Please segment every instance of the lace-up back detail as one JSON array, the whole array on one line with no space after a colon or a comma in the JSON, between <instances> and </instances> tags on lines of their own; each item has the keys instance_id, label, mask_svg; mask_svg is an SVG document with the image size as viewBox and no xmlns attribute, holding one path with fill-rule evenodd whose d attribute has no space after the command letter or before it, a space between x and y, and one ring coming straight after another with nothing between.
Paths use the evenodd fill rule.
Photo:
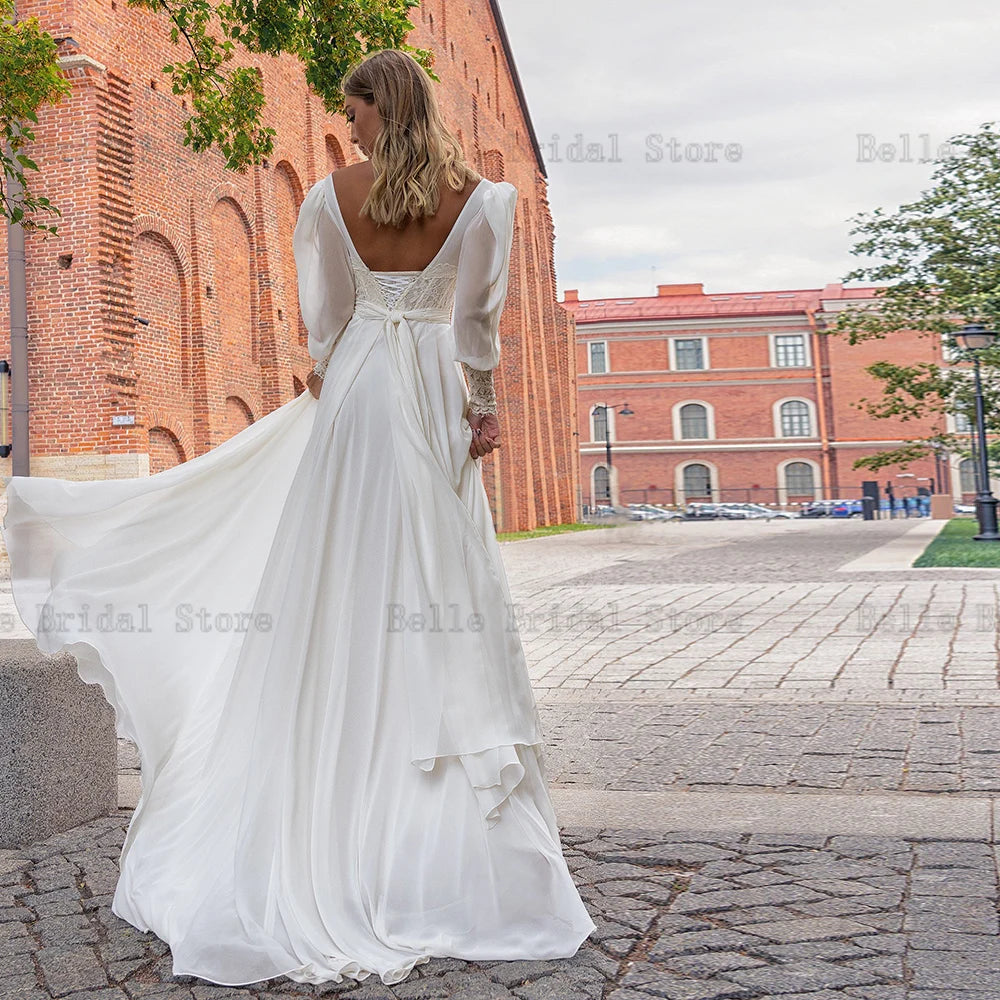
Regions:
<instances>
[{"instance_id":1,"label":"lace-up back detail","mask_svg":"<svg viewBox=\"0 0 1000 1000\"><path fill-rule=\"evenodd\" d=\"M433 309L450 311L453 305L457 276L457 265L439 260L420 271L370 271L353 249L349 248L351 265L354 272L357 291L357 302L367 301L377 305L404 310L415 309Z\"/></svg>"},{"instance_id":2,"label":"lace-up back detail","mask_svg":"<svg viewBox=\"0 0 1000 1000\"><path fill-rule=\"evenodd\" d=\"M400 296L410 284L416 276L420 275L422 271L372 271L371 273L379 285L387 307L394 308Z\"/></svg>"}]
</instances>

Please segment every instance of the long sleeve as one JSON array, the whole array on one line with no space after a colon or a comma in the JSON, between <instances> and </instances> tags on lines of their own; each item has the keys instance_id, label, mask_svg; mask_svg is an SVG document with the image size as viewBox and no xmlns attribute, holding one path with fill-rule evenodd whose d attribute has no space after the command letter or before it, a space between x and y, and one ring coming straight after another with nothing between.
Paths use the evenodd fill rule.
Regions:
<instances>
[{"instance_id":1,"label":"long sleeve","mask_svg":"<svg viewBox=\"0 0 1000 1000\"><path fill-rule=\"evenodd\" d=\"M484 192L482 203L463 234L457 272L453 324L455 339L455 360L479 370L493 369L498 365L500 354L499 324L507 294L517 189L508 182L490 183Z\"/></svg>"},{"instance_id":2,"label":"long sleeve","mask_svg":"<svg viewBox=\"0 0 1000 1000\"><path fill-rule=\"evenodd\" d=\"M308 192L301 206L293 235L293 249L297 273L298 295L302 318L308 332L308 351L311 358L321 363L316 368L324 370L337 341L354 312L356 294L354 273L351 266L346 243L326 203L326 187L330 180L324 179L314 185Z\"/></svg>"},{"instance_id":3,"label":"long sleeve","mask_svg":"<svg viewBox=\"0 0 1000 1000\"><path fill-rule=\"evenodd\" d=\"M497 413L497 404L495 390L493 369L481 370L469 366L466 362L461 362L469 390L469 411L480 414Z\"/></svg>"}]
</instances>

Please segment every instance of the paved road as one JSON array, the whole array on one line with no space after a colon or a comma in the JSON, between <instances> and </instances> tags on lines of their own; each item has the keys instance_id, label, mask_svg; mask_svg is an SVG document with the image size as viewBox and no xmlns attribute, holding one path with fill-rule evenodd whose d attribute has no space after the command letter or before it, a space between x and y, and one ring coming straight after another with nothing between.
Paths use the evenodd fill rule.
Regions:
<instances>
[{"instance_id":1,"label":"paved road","mask_svg":"<svg viewBox=\"0 0 1000 1000\"><path fill-rule=\"evenodd\" d=\"M39 1000L67 996L82 1000L124 1000L156 996L173 1000L224 1000L346 994L359 998L462 998L466 1000L650 1000L738 1000L781 996L787 1000L919 1000L990 1000L1000 996L996 861L990 845L965 841L918 842L886 837L725 835L579 829L562 830L567 859L598 928L573 958L546 962L478 962L436 958L393 988L370 982L304 986L280 977L248 987L221 988L190 976L172 976L169 949L151 933L141 933L110 913L127 810L17 852L0 852L0 996L7 1000Z\"/></svg>"},{"instance_id":2,"label":"paved road","mask_svg":"<svg viewBox=\"0 0 1000 1000\"><path fill-rule=\"evenodd\" d=\"M502 547L547 738L547 769L561 820L566 856L599 929L573 959L539 963L470 963L438 958L393 988L369 981L308 987L282 979L234 990L171 977L167 948L109 914L118 853L131 811L127 808L21 852L0 852L0 1000L59 997L110 1000L151 996L200 1000L348 993L355 997L453 997L462 1000L759 1000L1000 1000L1000 950L995 804L1000 778L997 620L999 571L840 572L839 567L901 537L914 525L903 522L637 525L507 544ZM120 757L125 778L138 780L135 754L123 741Z\"/></svg>"}]
</instances>

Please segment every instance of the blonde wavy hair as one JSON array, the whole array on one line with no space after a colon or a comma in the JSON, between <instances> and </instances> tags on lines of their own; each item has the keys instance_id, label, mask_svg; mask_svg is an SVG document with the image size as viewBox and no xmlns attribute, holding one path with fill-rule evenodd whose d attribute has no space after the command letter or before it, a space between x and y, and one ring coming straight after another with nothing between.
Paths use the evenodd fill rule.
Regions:
<instances>
[{"instance_id":1,"label":"blonde wavy hair","mask_svg":"<svg viewBox=\"0 0 1000 1000\"><path fill-rule=\"evenodd\" d=\"M478 182L481 178L466 162L457 139L444 123L430 79L423 67L408 53L395 49L383 49L367 55L352 67L344 77L341 88L344 94L374 103L383 123L372 145L370 158L375 178L360 210L378 224L400 228L409 220L435 214L439 206L442 179L452 190L461 191L469 179Z\"/></svg>"}]
</instances>

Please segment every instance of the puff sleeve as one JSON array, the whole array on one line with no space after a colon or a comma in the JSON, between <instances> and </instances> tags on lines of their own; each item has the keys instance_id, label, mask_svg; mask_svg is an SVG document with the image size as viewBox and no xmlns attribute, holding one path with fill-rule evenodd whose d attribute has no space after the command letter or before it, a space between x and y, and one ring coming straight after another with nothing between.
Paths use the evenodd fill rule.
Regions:
<instances>
[{"instance_id":1,"label":"puff sleeve","mask_svg":"<svg viewBox=\"0 0 1000 1000\"><path fill-rule=\"evenodd\" d=\"M329 177L314 184L303 200L293 234L293 250L297 274L298 297L302 318L308 333L308 354L318 362L326 361L354 312L356 295L355 280L346 242L326 202L326 189Z\"/></svg>"},{"instance_id":2,"label":"puff sleeve","mask_svg":"<svg viewBox=\"0 0 1000 1000\"><path fill-rule=\"evenodd\" d=\"M517 191L509 182L489 182L486 186L481 204L463 234L457 270L453 325L455 344L454 359L480 371L498 366L500 354L499 324L507 293Z\"/></svg>"}]
</instances>

